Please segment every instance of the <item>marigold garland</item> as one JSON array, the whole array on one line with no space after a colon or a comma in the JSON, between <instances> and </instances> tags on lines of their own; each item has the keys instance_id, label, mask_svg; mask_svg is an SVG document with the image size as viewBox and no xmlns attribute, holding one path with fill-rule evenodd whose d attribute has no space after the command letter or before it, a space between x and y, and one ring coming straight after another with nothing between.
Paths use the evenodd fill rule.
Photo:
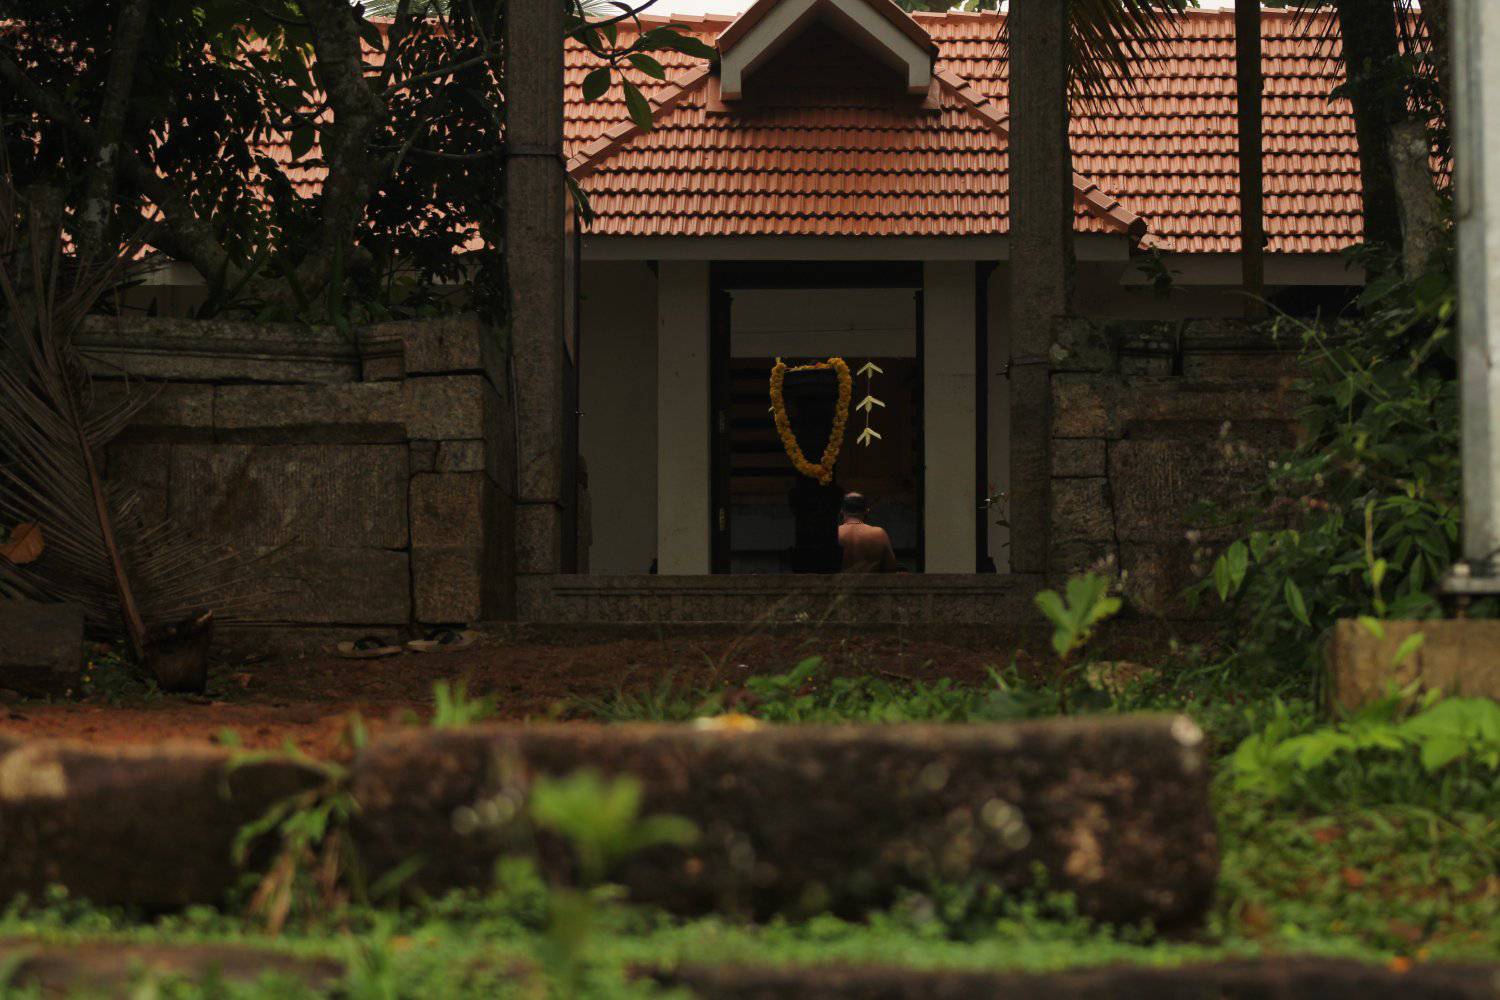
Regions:
<instances>
[{"instance_id":1,"label":"marigold garland","mask_svg":"<svg viewBox=\"0 0 1500 1000\"><path fill-rule=\"evenodd\" d=\"M833 473L844 438L852 392L852 378L847 364L842 358L832 357L828 361L789 368L779 357L771 372L770 395L775 425L786 454L798 472L827 486L832 482ZM829 438L819 463L815 464L807 460L791 429L783 397L783 381L787 372L794 372L832 369L838 377L839 394Z\"/></svg>"}]
</instances>

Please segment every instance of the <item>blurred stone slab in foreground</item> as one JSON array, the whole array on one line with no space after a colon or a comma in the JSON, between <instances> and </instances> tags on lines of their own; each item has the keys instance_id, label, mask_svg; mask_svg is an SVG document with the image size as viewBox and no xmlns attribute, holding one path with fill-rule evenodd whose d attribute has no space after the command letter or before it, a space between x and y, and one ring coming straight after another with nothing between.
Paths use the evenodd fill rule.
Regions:
<instances>
[{"instance_id":1,"label":"blurred stone slab in foreground","mask_svg":"<svg viewBox=\"0 0 1500 1000\"><path fill-rule=\"evenodd\" d=\"M289 759L235 758L226 751L190 746L99 748L61 742L35 741L0 748L0 906L22 892L37 900L52 884L65 887L70 895L102 904L130 905L154 910L179 908L193 903L220 903L243 875L232 858L234 841L241 828L290 795L315 787L323 779L319 769Z\"/></svg>"},{"instance_id":2,"label":"blurred stone slab in foreground","mask_svg":"<svg viewBox=\"0 0 1500 1000\"><path fill-rule=\"evenodd\" d=\"M40 996L151 997L162 995L151 985L164 981L213 984L221 992L227 985L264 984L267 996L303 995L299 988L330 989L343 980L346 972L340 963L325 959L301 957L267 949L220 944L133 944L107 941L60 944L9 939L0 941L0 967L10 972L4 986L20 990L35 989Z\"/></svg>"},{"instance_id":3,"label":"blurred stone slab in foreground","mask_svg":"<svg viewBox=\"0 0 1500 1000\"><path fill-rule=\"evenodd\" d=\"M1404 972L1342 959L1308 958L1237 962L1165 968L1115 966L1041 974L924 971L894 968L830 967L761 969L746 967L688 967L660 976L662 984L684 988L702 1000L780 1000L803 997L836 1000L1116 1000L1120 998L1150 998L1154 1000L1489 1000L1500 995L1500 966L1418 966Z\"/></svg>"},{"instance_id":4,"label":"blurred stone slab in foreground","mask_svg":"<svg viewBox=\"0 0 1500 1000\"><path fill-rule=\"evenodd\" d=\"M611 876L628 887L632 899L682 913L722 912L756 916L832 911L850 916L889 905L900 891L971 882L1019 893L1037 886L1037 872L1045 871L1047 888L1072 892L1082 913L1104 920L1181 927L1199 923L1211 901L1219 863L1201 732L1184 716L1083 718L995 725L775 726L707 731L685 726L505 725L406 734L374 744L354 765L353 790L361 808L355 836L371 879L417 857L423 861L408 886L429 892L490 883L498 856L536 849L549 876L568 877L568 853L545 836L535 848L514 820L536 775L565 775L583 768L635 776L644 788L644 812L686 816L703 835L691 849L656 847L630 858Z\"/></svg>"}]
</instances>

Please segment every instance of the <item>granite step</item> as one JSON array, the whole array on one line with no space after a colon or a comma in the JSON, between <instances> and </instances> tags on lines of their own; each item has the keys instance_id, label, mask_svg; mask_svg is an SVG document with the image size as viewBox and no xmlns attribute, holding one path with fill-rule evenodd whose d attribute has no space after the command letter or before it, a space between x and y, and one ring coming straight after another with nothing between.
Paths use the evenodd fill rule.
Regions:
<instances>
[{"instance_id":1,"label":"granite step","mask_svg":"<svg viewBox=\"0 0 1500 1000\"><path fill-rule=\"evenodd\" d=\"M702 836L690 848L654 848L633 857L611 874L636 900L685 914L715 912L759 918L830 911L852 916L888 906L899 891L976 880L1024 892L1045 869L1049 888L1073 892L1082 913L1099 919L1175 928L1199 925L1213 895L1218 859L1201 731L1184 716L1138 716L975 725L845 726L606 726L579 724L499 725L412 731L372 743L351 766L347 783L359 807L352 832L365 873L371 880L423 860L408 888L429 893L490 884L500 855L532 849L549 878L566 881L573 868L563 844L528 837L510 821L461 823L459 817L518 816L536 775L565 775L587 768L639 779L646 811L690 819ZM36 740L0 752L0 900L62 884L74 897L158 910L221 902L243 874L231 857L238 830L287 796L326 786L330 774L306 760L253 758L201 747L104 748ZM265 851L251 858L252 869L268 861Z\"/></svg>"}]
</instances>

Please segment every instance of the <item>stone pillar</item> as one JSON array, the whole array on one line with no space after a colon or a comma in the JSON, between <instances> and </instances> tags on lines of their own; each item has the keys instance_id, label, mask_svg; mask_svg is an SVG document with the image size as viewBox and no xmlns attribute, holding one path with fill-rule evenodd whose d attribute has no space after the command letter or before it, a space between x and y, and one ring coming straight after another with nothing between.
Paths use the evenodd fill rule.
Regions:
<instances>
[{"instance_id":1,"label":"stone pillar","mask_svg":"<svg viewBox=\"0 0 1500 1000\"><path fill-rule=\"evenodd\" d=\"M976 548L976 512L981 484L976 483L975 368L975 268L970 261L943 261L924 264L923 404L924 524L925 571L929 573L974 573Z\"/></svg>"},{"instance_id":2,"label":"stone pillar","mask_svg":"<svg viewBox=\"0 0 1500 1000\"><path fill-rule=\"evenodd\" d=\"M710 323L709 266L707 262L662 261L659 266L658 307L657 450L657 544L658 574L666 575L708 574L711 570L711 455L709 346Z\"/></svg>"},{"instance_id":3,"label":"stone pillar","mask_svg":"<svg viewBox=\"0 0 1500 1000\"><path fill-rule=\"evenodd\" d=\"M1041 573L1047 569L1049 546L1051 405L1050 356L1055 324L1067 311L1073 271L1072 213L1073 201L1071 158L1069 154L1066 58L1067 5L1050 0L1019 0L1010 7L1011 96L1010 174L1011 346L1010 376L1011 431L1010 552L1012 572Z\"/></svg>"},{"instance_id":4,"label":"stone pillar","mask_svg":"<svg viewBox=\"0 0 1500 1000\"><path fill-rule=\"evenodd\" d=\"M507 28L506 110L507 152L505 248L511 298L510 354L517 392L517 484L516 517L517 570L519 574L549 574L561 571L565 525L564 332L566 189L562 156L563 108L563 5L527 0L510 5Z\"/></svg>"},{"instance_id":5,"label":"stone pillar","mask_svg":"<svg viewBox=\"0 0 1500 1000\"><path fill-rule=\"evenodd\" d=\"M1462 461L1464 484L1464 565L1459 567L1452 581L1460 591L1500 592L1500 53L1500 6L1492 0L1455 0L1452 73L1458 87L1454 123L1457 194L1461 404L1462 408Z\"/></svg>"}]
</instances>

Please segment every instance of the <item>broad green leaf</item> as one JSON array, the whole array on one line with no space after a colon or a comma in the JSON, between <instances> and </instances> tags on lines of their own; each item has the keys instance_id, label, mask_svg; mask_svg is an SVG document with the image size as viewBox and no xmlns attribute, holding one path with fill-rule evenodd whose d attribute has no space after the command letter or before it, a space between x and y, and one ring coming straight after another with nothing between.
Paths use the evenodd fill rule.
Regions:
<instances>
[{"instance_id":1,"label":"broad green leaf","mask_svg":"<svg viewBox=\"0 0 1500 1000\"><path fill-rule=\"evenodd\" d=\"M609 89L611 82L611 69L606 66L591 71L584 79L581 87L584 100L593 101L603 96Z\"/></svg>"},{"instance_id":2,"label":"broad green leaf","mask_svg":"<svg viewBox=\"0 0 1500 1000\"><path fill-rule=\"evenodd\" d=\"M361 19L358 23L358 33L365 46L376 51L384 51L385 45L384 33L380 29L378 25L370 21Z\"/></svg>"},{"instance_id":3,"label":"broad green leaf","mask_svg":"<svg viewBox=\"0 0 1500 1000\"><path fill-rule=\"evenodd\" d=\"M1416 632L1406 637L1399 646L1393 658L1392 666L1399 666L1424 644L1426 636L1424 632Z\"/></svg>"},{"instance_id":4,"label":"broad green leaf","mask_svg":"<svg viewBox=\"0 0 1500 1000\"><path fill-rule=\"evenodd\" d=\"M294 160L300 159L309 152L315 143L317 138L315 126L308 124L304 124L296 129L290 137L289 142L290 151Z\"/></svg>"},{"instance_id":5,"label":"broad green leaf","mask_svg":"<svg viewBox=\"0 0 1500 1000\"><path fill-rule=\"evenodd\" d=\"M1271 536L1264 532L1253 532L1250 536L1249 543L1250 553L1254 561L1258 563L1262 561L1271 544Z\"/></svg>"},{"instance_id":6,"label":"broad green leaf","mask_svg":"<svg viewBox=\"0 0 1500 1000\"><path fill-rule=\"evenodd\" d=\"M659 62L651 56L644 53L637 52L630 55L629 60L637 69L649 76L658 80L665 80L665 70Z\"/></svg>"},{"instance_id":7,"label":"broad green leaf","mask_svg":"<svg viewBox=\"0 0 1500 1000\"><path fill-rule=\"evenodd\" d=\"M1429 738L1421 744L1420 757L1423 766L1429 773L1434 772L1462 756L1469 748L1468 742L1462 738L1451 736L1438 736Z\"/></svg>"},{"instance_id":8,"label":"broad green leaf","mask_svg":"<svg viewBox=\"0 0 1500 1000\"><path fill-rule=\"evenodd\" d=\"M1212 572L1213 580L1217 593L1221 601L1227 601L1231 588L1231 576L1227 556L1221 556L1215 561Z\"/></svg>"},{"instance_id":9,"label":"broad green leaf","mask_svg":"<svg viewBox=\"0 0 1500 1000\"><path fill-rule=\"evenodd\" d=\"M627 80L620 80L631 120L641 129L649 131L653 126L653 118L650 104L642 93L634 84Z\"/></svg>"},{"instance_id":10,"label":"broad green leaf","mask_svg":"<svg viewBox=\"0 0 1500 1000\"><path fill-rule=\"evenodd\" d=\"M1249 553L1245 544L1239 540L1231 545L1226 554L1231 592L1237 591L1243 582L1248 568L1249 560Z\"/></svg>"},{"instance_id":11,"label":"broad green leaf","mask_svg":"<svg viewBox=\"0 0 1500 1000\"><path fill-rule=\"evenodd\" d=\"M706 44L696 37L682 32L671 27L661 27L647 32L642 37L638 47L643 50L659 49L674 50L693 57L711 61L719 58L716 49Z\"/></svg>"},{"instance_id":12,"label":"broad green leaf","mask_svg":"<svg viewBox=\"0 0 1500 1000\"><path fill-rule=\"evenodd\" d=\"M1287 605L1293 616L1304 625L1310 626L1311 624L1302 592L1294 580L1289 577L1285 580L1284 593Z\"/></svg>"},{"instance_id":13,"label":"broad green leaf","mask_svg":"<svg viewBox=\"0 0 1500 1000\"><path fill-rule=\"evenodd\" d=\"M1060 596L1055 591L1048 589L1035 595L1034 602L1046 617L1055 625L1060 626L1068 624L1067 612Z\"/></svg>"},{"instance_id":14,"label":"broad green leaf","mask_svg":"<svg viewBox=\"0 0 1500 1000\"><path fill-rule=\"evenodd\" d=\"M1378 640L1383 640L1386 633L1385 626L1380 620L1368 615L1361 615L1357 620L1362 627L1371 635Z\"/></svg>"}]
</instances>

